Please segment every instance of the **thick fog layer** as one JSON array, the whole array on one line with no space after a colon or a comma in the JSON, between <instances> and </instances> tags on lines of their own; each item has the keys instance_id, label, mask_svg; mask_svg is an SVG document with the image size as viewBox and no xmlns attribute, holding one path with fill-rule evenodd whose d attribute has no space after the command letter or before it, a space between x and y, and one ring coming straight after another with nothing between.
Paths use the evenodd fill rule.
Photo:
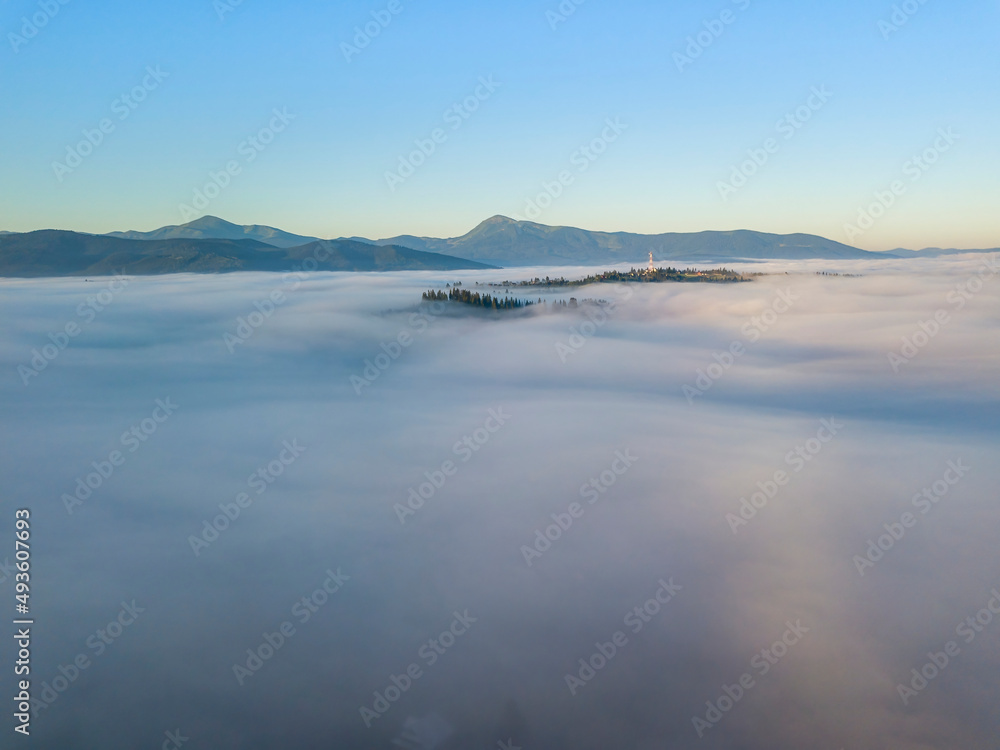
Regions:
<instances>
[{"instance_id":1,"label":"thick fog layer","mask_svg":"<svg viewBox=\"0 0 1000 750\"><path fill-rule=\"evenodd\" d=\"M0 596L13 599L13 511L29 507L32 517L32 747L53 748L374 748L577 750L604 748L874 749L993 748L999 735L1000 601L998 418L1000 414L1000 268L995 257L969 255L942 260L745 264L739 270L769 274L742 284L659 284L522 291L521 299L603 298L608 304L479 315L419 301L424 289L548 275L574 277L594 269L533 269L456 273L175 276L0 282L3 432ZM4 647L5 694L10 704L13 647Z\"/></svg>"}]
</instances>

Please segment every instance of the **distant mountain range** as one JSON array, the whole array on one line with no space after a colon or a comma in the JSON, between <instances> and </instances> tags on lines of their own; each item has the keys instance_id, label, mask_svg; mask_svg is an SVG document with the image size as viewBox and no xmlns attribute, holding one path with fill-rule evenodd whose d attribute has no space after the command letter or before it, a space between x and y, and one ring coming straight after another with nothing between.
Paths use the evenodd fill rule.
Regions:
<instances>
[{"instance_id":1,"label":"distant mountain range","mask_svg":"<svg viewBox=\"0 0 1000 750\"><path fill-rule=\"evenodd\" d=\"M518 221L499 215L486 220L465 235L453 238L435 238L404 235L376 240L360 237L339 238L343 240L382 246L393 245L503 266L591 264L626 262L645 263L651 251L656 260L723 261L738 259L850 259L897 257L928 257L965 252L992 252L996 250L945 250L934 248L917 251L900 249L885 253L870 252L818 236L806 234L779 235L746 230L646 235L626 232L599 232L567 227L554 227L527 221ZM150 232L113 232L108 235L136 239L252 239L279 247L292 247L319 239L260 225L236 225L213 216L206 216L184 225L164 227Z\"/></svg>"},{"instance_id":2,"label":"distant mountain range","mask_svg":"<svg viewBox=\"0 0 1000 750\"><path fill-rule=\"evenodd\" d=\"M561 265L628 262L645 264L651 251L655 260L678 260L716 262L737 259L879 258L885 255L862 250L820 237L806 234L778 235L746 230L646 235L623 232L599 232L567 227L554 227L526 221L517 221L501 216L493 216L462 237L448 239L423 238L405 235L376 241L376 244L396 244L432 252L442 252L497 265Z\"/></svg>"},{"instance_id":3,"label":"distant mountain range","mask_svg":"<svg viewBox=\"0 0 1000 750\"><path fill-rule=\"evenodd\" d=\"M316 260L316 270L342 271L447 270L486 269L490 266L472 261L390 245L379 246L353 241L315 241L289 248L281 248L251 239L173 239L141 240L56 230L42 230L28 233L0 235L0 276L21 277L107 275L119 272L134 275L150 275L187 272L210 273L241 271L287 271L302 267L303 262L310 258ZM310 264L304 267L313 270Z\"/></svg>"},{"instance_id":4,"label":"distant mountain range","mask_svg":"<svg viewBox=\"0 0 1000 750\"><path fill-rule=\"evenodd\" d=\"M209 215L185 224L168 226L148 232L122 231L96 235L56 230L19 233L0 232L0 276L97 275L115 270L133 274L156 274L182 272L288 271L325 246L331 255L318 265L320 269L334 271L453 270L507 266L645 263L651 252L656 261L724 263L744 259L857 259L934 257L967 252L1000 252L1000 249L966 250L932 248L919 251L900 249L883 253L870 252L818 236L806 234L779 235L746 230L646 235L624 232L599 232L567 227L554 227L495 215L460 237L444 239L405 235L377 240L355 237L327 241L263 225L237 225Z\"/></svg>"},{"instance_id":5,"label":"distant mountain range","mask_svg":"<svg viewBox=\"0 0 1000 750\"><path fill-rule=\"evenodd\" d=\"M295 234L271 227L258 225L237 225L213 216L205 216L186 224L166 226L149 232L131 231L110 232L105 236L139 240L207 239L254 240L281 248L290 248L317 241L322 238Z\"/></svg>"}]
</instances>

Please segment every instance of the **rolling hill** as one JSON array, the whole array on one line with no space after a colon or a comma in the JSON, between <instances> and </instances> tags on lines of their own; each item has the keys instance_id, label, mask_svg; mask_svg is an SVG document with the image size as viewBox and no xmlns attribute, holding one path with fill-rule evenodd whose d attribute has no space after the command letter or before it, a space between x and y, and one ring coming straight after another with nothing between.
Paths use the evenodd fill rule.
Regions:
<instances>
[{"instance_id":1,"label":"rolling hill","mask_svg":"<svg viewBox=\"0 0 1000 750\"><path fill-rule=\"evenodd\" d=\"M307 258L314 258L320 271L372 271L484 269L490 266L472 261L390 245L377 246L351 241L316 241L289 248L280 248L251 239L184 239L144 240L84 234L59 230L40 230L34 232L0 235L0 276L22 277L104 275L115 273L150 275L187 272L208 273L243 271L288 271L299 267Z\"/></svg>"},{"instance_id":2,"label":"rolling hill","mask_svg":"<svg viewBox=\"0 0 1000 750\"><path fill-rule=\"evenodd\" d=\"M817 236L805 234L779 235L746 230L646 235L626 232L601 232L568 227L555 227L527 221L518 221L499 215L486 220L466 234L456 238L435 238L404 235L377 240L358 237L343 238L339 240L382 246L393 245L504 266L630 263L645 263L651 251L656 260L700 261L722 262L737 259L833 259L886 257L886 254L869 252ZM279 247L294 247L317 239L261 225L236 225L213 216L206 216L184 225L164 227L150 232L115 232L107 235L145 240L189 238L212 239L252 239Z\"/></svg>"},{"instance_id":3,"label":"rolling hill","mask_svg":"<svg viewBox=\"0 0 1000 750\"><path fill-rule=\"evenodd\" d=\"M497 265L559 265L628 262L645 263L651 251L655 260L724 261L735 259L833 259L886 257L885 254L869 252L817 236L804 234L778 235L746 230L646 235L623 232L599 232L567 227L553 227L494 215L460 238L440 239L405 235L376 241L377 244L395 244L431 252L442 252Z\"/></svg>"},{"instance_id":4,"label":"rolling hill","mask_svg":"<svg viewBox=\"0 0 1000 750\"><path fill-rule=\"evenodd\" d=\"M914 258L998 250L965 250L930 248L918 251L901 249L882 253L870 252L811 234L782 235L746 230L654 234L593 231L570 227L558 227L494 216L458 238L435 238L404 235L378 240L354 237L328 241L263 225L238 225L213 216L205 216L186 224L168 226L148 232L133 231L94 235L54 230L23 233L0 233L0 274L26 276L106 273L112 267L132 273L215 272L242 270L285 270L316 251L319 242L328 242L332 254L321 266L324 270L363 271L390 270L452 270L497 266L645 264L650 252L656 261L725 263L738 260Z\"/></svg>"},{"instance_id":5,"label":"rolling hill","mask_svg":"<svg viewBox=\"0 0 1000 750\"><path fill-rule=\"evenodd\" d=\"M204 216L186 224L166 226L149 232L131 231L110 232L104 236L142 240L201 239L256 240L277 247L289 248L303 245L321 238L299 235L268 226L256 225L238 225L213 216Z\"/></svg>"}]
</instances>

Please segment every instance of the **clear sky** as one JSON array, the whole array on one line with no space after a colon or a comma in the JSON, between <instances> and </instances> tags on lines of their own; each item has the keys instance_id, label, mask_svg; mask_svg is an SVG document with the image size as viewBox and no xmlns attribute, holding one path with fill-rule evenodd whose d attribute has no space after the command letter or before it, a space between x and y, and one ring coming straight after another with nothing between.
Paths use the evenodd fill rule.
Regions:
<instances>
[{"instance_id":1,"label":"clear sky","mask_svg":"<svg viewBox=\"0 0 1000 750\"><path fill-rule=\"evenodd\" d=\"M188 0L172 3L1 0L0 229L148 230L208 213L239 223L261 223L316 236L460 235L494 213L592 229L654 232L741 228L819 234L867 249L1000 246L997 178L1000 173L1000 5L994 0L909 0L896 6L876 0L843 0L837 3L746 0L677 3L594 0L514 0L492 4L436 0L378 0L367 2ZM547 185L557 195L536 211L528 205ZM195 206L213 172L221 186ZM430 156L410 158L420 140ZM377 36L355 38L365 26Z\"/></svg>"}]
</instances>

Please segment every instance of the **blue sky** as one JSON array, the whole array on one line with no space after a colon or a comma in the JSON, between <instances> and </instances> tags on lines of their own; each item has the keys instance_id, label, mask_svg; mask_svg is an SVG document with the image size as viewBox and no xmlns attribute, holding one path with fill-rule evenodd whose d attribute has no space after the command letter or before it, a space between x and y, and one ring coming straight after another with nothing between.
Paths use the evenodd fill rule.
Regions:
<instances>
[{"instance_id":1,"label":"blue sky","mask_svg":"<svg viewBox=\"0 0 1000 750\"><path fill-rule=\"evenodd\" d=\"M151 228L190 220L192 212L323 236L459 235L494 213L529 218L529 199L558 192L536 215L540 223L645 232L748 228L765 231L814 233L869 249L1000 246L996 178L1000 173L999 4L977 0L908 0L906 23L891 31L894 3L848 0L835 5L747 0L682 3L567 1L519 0L493 5L405 0L346 3L245 0L232 8L206 0L168 4L0 1L2 117L0 121L0 228L18 232L51 227L95 232ZM99 145L74 162L77 146L107 118ZM365 24L380 32L362 49L344 51ZM195 205L214 173L223 186ZM143 100L131 107L121 99L136 87ZM809 119L778 126L796 108ZM33 37L23 18L46 20ZM432 154L410 160L419 139ZM262 131L270 143L253 146L247 139ZM917 167L911 159L926 152L934 161Z\"/></svg>"}]
</instances>

